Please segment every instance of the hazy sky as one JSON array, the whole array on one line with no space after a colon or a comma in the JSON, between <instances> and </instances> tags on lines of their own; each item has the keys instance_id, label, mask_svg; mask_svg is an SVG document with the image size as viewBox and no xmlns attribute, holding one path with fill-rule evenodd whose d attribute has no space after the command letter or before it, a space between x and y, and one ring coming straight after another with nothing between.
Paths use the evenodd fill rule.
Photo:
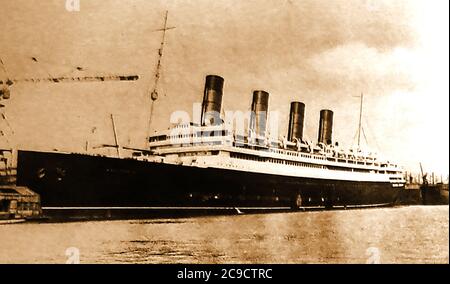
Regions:
<instances>
[{"instance_id":1,"label":"hazy sky","mask_svg":"<svg viewBox=\"0 0 450 284\"><path fill-rule=\"evenodd\" d=\"M448 173L449 164L448 57L448 1L378 0L275 0L271 1L203 0L190 1L108 0L81 0L80 12L70 12L65 9L66 0L0 0L0 55L6 66L8 75L0 68L0 79L70 75L137 74L142 78L137 82L71 83L59 84L17 84L12 87L12 96L4 110L15 133L8 138L21 148L82 151L86 139L94 144L114 142L109 114L115 114L120 144L142 147L147 129L149 106L148 90L152 85L161 33L153 31L162 27L164 11L169 10L169 25L177 28L168 32L164 57L160 92L165 94L155 104L152 129L168 128L170 114L177 109L191 112L193 103L201 101L205 74L218 74L225 78L224 107L229 110L246 110L250 107L252 89L263 89L270 92L270 110L280 110L280 131L286 132L290 100L299 100L306 104L305 136L316 141L320 109L328 108L335 112L333 139L347 146L353 143L358 124L359 100L356 96L363 92L365 96L363 126L371 147L412 170L418 170L418 161L423 162L426 170ZM86 72L74 71L74 66L83 66ZM34 56L39 62L31 61ZM9 129L2 123L2 129Z\"/></svg>"}]
</instances>

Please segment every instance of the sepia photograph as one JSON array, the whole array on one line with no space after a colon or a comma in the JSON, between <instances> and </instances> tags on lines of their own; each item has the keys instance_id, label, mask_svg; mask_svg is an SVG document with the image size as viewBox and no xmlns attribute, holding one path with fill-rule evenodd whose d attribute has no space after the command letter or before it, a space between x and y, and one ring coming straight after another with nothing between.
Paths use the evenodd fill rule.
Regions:
<instances>
[{"instance_id":1,"label":"sepia photograph","mask_svg":"<svg viewBox=\"0 0 450 284\"><path fill-rule=\"evenodd\" d=\"M275 264L449 264L449 1L393 0L0 0L0 264L177 264L170 278L208 281L218 279L277 279ZM205 269L188 265L213 263L224 269ZM227 264L240 265L231 269Z\"/></svg>"}]
</instances>

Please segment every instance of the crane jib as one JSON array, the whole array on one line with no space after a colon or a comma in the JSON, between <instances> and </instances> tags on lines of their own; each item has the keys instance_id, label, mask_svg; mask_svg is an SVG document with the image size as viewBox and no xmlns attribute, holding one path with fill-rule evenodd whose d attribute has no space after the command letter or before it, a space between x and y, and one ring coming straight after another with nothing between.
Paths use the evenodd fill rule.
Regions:
<instances>
[{"instance_id":1,"label":"crane jib","mask_svg":"<svg viewBox=\"0 0 450 284\"><path fill-rule=\"evenodd\" d=\"M66 77L44 78L36 78L14 79L9 79L4 81L0 80L0 85L5 84L10 85L9 82L13 83L22 82L29 82L33 83L44 82L51 82L55 83L66 82L83 82L106 81L135 81L139 79L139 75L112 75L110 76L95 76L73 77Z\"/></svg>"}]
</instances>

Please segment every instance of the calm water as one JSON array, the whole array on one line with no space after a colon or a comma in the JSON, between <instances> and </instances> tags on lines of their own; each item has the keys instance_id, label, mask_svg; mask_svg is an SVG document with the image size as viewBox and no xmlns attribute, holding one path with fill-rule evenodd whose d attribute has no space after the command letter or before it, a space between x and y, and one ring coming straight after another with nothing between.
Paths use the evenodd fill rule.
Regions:
<instances>
[{"instance_id":1,"label":"calm water","mask_svg":"<svg viewBox=\"0 0 450 284\"><path fill-rule=\"evenodd\" d=\"M178 219L164 219L38 224L30 224L0 225L0 263L65 263L67 259L66 252L67 248L74 247L78 248L80 263L366 263L368 257L379 256L380 263L449 263L449 206L433 206L429 207L415 206L411 207L336 211L306 212L224 216L213 216Z\"/></svg>"}]
</instances>

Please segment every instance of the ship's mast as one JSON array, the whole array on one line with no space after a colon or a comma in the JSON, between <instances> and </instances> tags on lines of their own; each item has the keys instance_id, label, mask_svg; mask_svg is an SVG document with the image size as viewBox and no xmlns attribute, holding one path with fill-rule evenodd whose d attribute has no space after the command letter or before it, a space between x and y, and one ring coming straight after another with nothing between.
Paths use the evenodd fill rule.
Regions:
<instances>
[{"instance_id":1,"label":"ship's mast","mask_svg":"<svg viewBox=\"0 0 450 284\"><path fill-rule=\"evenodd\" d=\"M120 148L118 141L118 137L115 123L114 116L115 115L111 114L111 119L113 128L115 144L115 147L117 151L117 155L119 159L120 157L121 159Z\"/></svg>"},{"instance_id":2,"label":"ship's mast","mask_svg":"<svg viewBox=\"0 0 450 284\"><path fill-rule=\"evenodd\" d=\"M162 29L155 30L158 31L162 31L162 39L160 44L160 48L158 50L158 60L155 72L155 79L153 88L150 94L151 99L150 106L150 112L148 124L147 134L151 133L150 132L151 125L154 105L154 103L158 98L159 94L158 93L158 85L161 74L162 60L163 52L165 44L166 31L172 29L176 28L174 27L167 27L168 13L168 11L166 11L164 21L164 25ZM146 141L148 144L148 140L146 136Z\"/></svg>"},{"instance_id":3,"label":"ship's mast","mask_svg":"<svg viewBox=\"0 0 450 284\"><path fill-rule=\"evenodd\" d=\"M363 93L361 93L360 99L361 97L360 104L360 113L359 118L358 135L358 149L360 149L360 139L361 135L362 121L362 116L363 100Z\"/></svg>"}]
</instances>

